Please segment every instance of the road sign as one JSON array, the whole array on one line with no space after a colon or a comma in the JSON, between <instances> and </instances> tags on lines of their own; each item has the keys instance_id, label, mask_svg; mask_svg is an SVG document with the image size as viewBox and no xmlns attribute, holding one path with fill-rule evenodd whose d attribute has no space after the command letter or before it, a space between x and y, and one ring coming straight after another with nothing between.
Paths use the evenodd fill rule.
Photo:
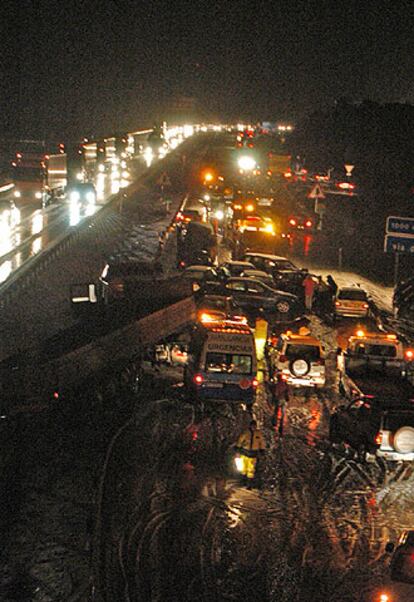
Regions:
<instances>
[{"instance_id":1,"label":"road sign","mask_svg":"<svg viewBox=\"0 0 414 602\"><path fill-rule=\"evenodd\" d=\"M170 187L171 185L171 181L167 173L165 172L163 172L157 182L158 182L159 185L163 187Z\"/></svg>"},{"instance_id":2,"label":"road sign","mask_svg":"<svg viewBox=\"0 0 414 602\"><path fill-rule=\"evenodd\" d=\"M386 234L398 234L405 235L406 237L413 236L414 238L414 218L406 217L388 216L386 224Z\"/></svg>"},{"instance_id":3,"label":"road sign","mask_svg":"<svg viewBox=\"0 0 414 602\"><path fill-rule=\"evenodd\" d=\"M414 236L404 236L392 235L386 234L384 244L384 252L388 253L405 254L414 254Z\"/></svg>"},{"instance_id":4,"label":"road sign","mask_svg":"<svg viewBox=\"0 0 414 602\"><path fill-rule=\"evenodd\" d=\"M349 177L352 175L352 172L354 168L354 165L352 164L346 164L344 165L346 172L346 176Z\"/></svg>"},{"instance_id":5,"label":"road sign","mask_svg":"<svg viewBox=\"0 0 414 602\"><path fill-rule=\"evenodd\" d=\"M316 184L312 189L308 195L308 198L313 199L324 199L325 197L325 195L322 190L319 184Z\"/></svg>"}]
</instances>

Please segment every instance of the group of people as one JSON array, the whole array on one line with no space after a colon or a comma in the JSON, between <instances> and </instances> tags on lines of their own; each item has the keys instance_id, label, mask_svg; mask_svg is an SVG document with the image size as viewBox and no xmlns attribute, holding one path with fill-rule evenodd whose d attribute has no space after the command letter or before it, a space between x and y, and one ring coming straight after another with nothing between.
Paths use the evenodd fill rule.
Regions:
<instances>
[{"instance_id":1,"label":"group of people","mask_svg":"<svg viewBox=\"0 0 414 602\"><path fill-rule=\"evenodd\" d=\"M338 287L335 281L331 275L329 275L327 277L325 282L321 276L316 277L308 273L307 273L302 283L304 291L305 303L306 310L309 312L315 310L323 314L331 313L332 312L334 300Z\"/></svg>"}]
</instances>

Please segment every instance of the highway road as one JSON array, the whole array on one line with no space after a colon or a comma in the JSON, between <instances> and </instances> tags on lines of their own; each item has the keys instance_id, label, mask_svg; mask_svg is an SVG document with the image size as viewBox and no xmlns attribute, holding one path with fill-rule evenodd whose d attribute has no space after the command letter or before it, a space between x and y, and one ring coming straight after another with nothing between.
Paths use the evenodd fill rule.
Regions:
<instances>
[{"instance_id":1,"label":"highway road","mask_svg":"<svg viewBox=\"0 0 414 602\"><path fill-rule=\"evenodd\" d=\"M35 577L39 601L66 599L74 595L74 581L89 588L98 602L128 599L160 600L189 599L222 600L344 602L408 602L414 598L413 586L392 583L389 578L389 559L384 550L386 542L414 524L412 501L414 479L411 464L402 466L362 463L331 447L327 438L329 413L342 402L336 383L336 350L358 327L373 327L370 321L346 319L334 324L314 312L307 319L307 326L326 348L327 387L307 396L301 388L291 392L283 438L272 427L266 387L266 364L260 361L258 394L253 411L263 431L268 449L262 468L262 488L249 491L242 486L232 468L232 446L251 418L247 411L232 412L228 407L206 407L204 413L195 412L193 401L183 391L183 367L155 363L146 356L138 373L106 374L86 383L51 414L23 416L17 430L19 473L18 503L3 539L5 575L15 575L16 567ZM296 246L282 249L316 274L332 273L340 286L361 282L384 313L390 312L390 288L350 271L333 270L330 254L312 256L302 234L298 233ZM192 207L200 207L199 200L214 192L203 185L203 170L215 168L229 178L234 164L228 137L208 142L208 152L192 160L183 195L187 193ZM67 268L73 276L84 261L85 251L94 254L94 266L125 234L125 223L114 214L89 244L71 250L71 255L80 254L77 263L65 264L66 256L54 265L55 275ZM42 286L27 301L40 306L36 319L43 323L30 337L27 327L15 323L7 325L7 332L29 337L33 345L43 339L48 319L51 329L68 324L59 312L55 320L36 298ZM231 243L224 238L225 227L220 224L220 259L231 257ZM262 190L282 199L286 188L275 179L272 194L264 181ZM104 243L111 226L118 234ZM57 275L42 284L58 286ZM311 234L311 243L318 247L318 232ZM37 434L42 433L42 445L34 445ZM146 188L142 194L153 207ZM64 305L65 294L60 294L59 305ZM78 504L79 489L86 493Z\"/></svg>"}]
</instances>

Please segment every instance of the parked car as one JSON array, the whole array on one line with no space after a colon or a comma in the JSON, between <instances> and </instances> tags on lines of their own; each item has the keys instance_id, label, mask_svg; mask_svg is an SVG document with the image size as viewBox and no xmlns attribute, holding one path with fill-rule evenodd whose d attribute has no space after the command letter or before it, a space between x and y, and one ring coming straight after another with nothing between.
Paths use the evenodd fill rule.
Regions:
<instances>
[{"instance_id":1,"label":"parked car","mask_svg":"<svg viewBox=\"0 0 414 602\"><path fill-rule=\"evenodd\" d=\"M299 303L297 297L288 293L274 289L259 281L254 279L239 277L230 278L225 282L208 284L204 289L204 293L219 294L233 297L237 304L246 311L258 313L260 311L283 314L285 316L294 313L300 314L301 308Z\"/></svg>"},{"instance_id":2,"label":"parked car","mask_svg":"<svg viewBox=\"0 0 414 602\"><path fill-rule=\"evenodd\" d=\"M243 255L243 260L252 263L256 269L267 272L275 278L280 270L298 270L297 266L286 257L250 251Z\"/></svg>"},{"instance_id":3,"label":"parked car","mask_svg":"<svg viewBox=\"0 0 414 602\"><path fill-rule=\"evenodd\" d=\"M255 266L251 263L247 261L235 261L231 260L233 261L228 261L224 263L220 264L218 269L227 277L236 277L240 276L243 271L251 269L254 270Z\"/></svg>"},{"instance_id":4,"label":"parked car","mask_svg":"<svg viewBox=\"0 0 414 602\"><path fill-rule=\"evenodd\" d=\"M309 334L294 334L289 332L281 334L275 347L271 347L269 351L270 362L275 374L281 374L288 384L295 386L316 387L320 388L324 386L326 381L324 352L324 348L320 341L315 337Z\"/></svg>"},{"instance_id":5,"label":"parked car","mask_svg":"<svg viewBox=\"0 0 414 602\"><path fill-rule=\"evenodd\" d=\"M414 407L409 404L398 405L398 402L384 401L363 397L341 406L334 411L330 418L329 437L332 443L344 443L355 451L361 459L372 459L378 457L391 461L414 461Z\"/></svg>"},{"instance_id":6,"label":"parked car","mask_svg":"<svg viewBox=\"0 0 414 602\"><path fill-rule=\"evenodd\" d=\"M345 287L339 288L336 294L334 304L334 313L335 317L356 317L365 318L370 316L370 301L367 292L363 289L357 286L352 287Z\"/></svg>"},{"instance_id":7,"label":"parked car","mask_svg":"<svg viewBox=\"0 0 414 602\"><path fill-rule=\"evenodd\" d=\"M247 269L240 274L241 277L252 278L263 282L272 288L276 287L273 277L268 273L260 270L252 269Z\"/></svg>"},{"instance_id":8,"label":"parked car","mask_svg":"<svg viewBox=\"0 0 414 602\"><path fill-rule=\"evenodd\" d=\"M304 294L303 282L305 278L309 273L307 269L282 269L277 272L273 278L277 289L286 291L299 296L303 298Z\"/></svg>"}]
</instances>

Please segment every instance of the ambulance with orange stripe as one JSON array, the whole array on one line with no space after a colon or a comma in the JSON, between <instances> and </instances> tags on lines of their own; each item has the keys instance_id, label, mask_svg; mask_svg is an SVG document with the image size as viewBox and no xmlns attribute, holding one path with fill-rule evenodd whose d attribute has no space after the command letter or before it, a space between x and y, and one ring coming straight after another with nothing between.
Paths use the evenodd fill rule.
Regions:
<instances>
[{"instance_id":1,"label":"ambulance with orange stripe","mask_svg":"<svg viewBox=\"0 0 414 602\"><path fill-rule=\"evenodd\" d=\"M248 405L253 404L258 383L257 378L257 363L255 342L253 332L248 325L226 320L218 322L214 321L196 325L192 334L189 350L188 361L185 372L185 382L187 390L195 399L201 401L236 402Z\"/></svg>"}]
</instances>

